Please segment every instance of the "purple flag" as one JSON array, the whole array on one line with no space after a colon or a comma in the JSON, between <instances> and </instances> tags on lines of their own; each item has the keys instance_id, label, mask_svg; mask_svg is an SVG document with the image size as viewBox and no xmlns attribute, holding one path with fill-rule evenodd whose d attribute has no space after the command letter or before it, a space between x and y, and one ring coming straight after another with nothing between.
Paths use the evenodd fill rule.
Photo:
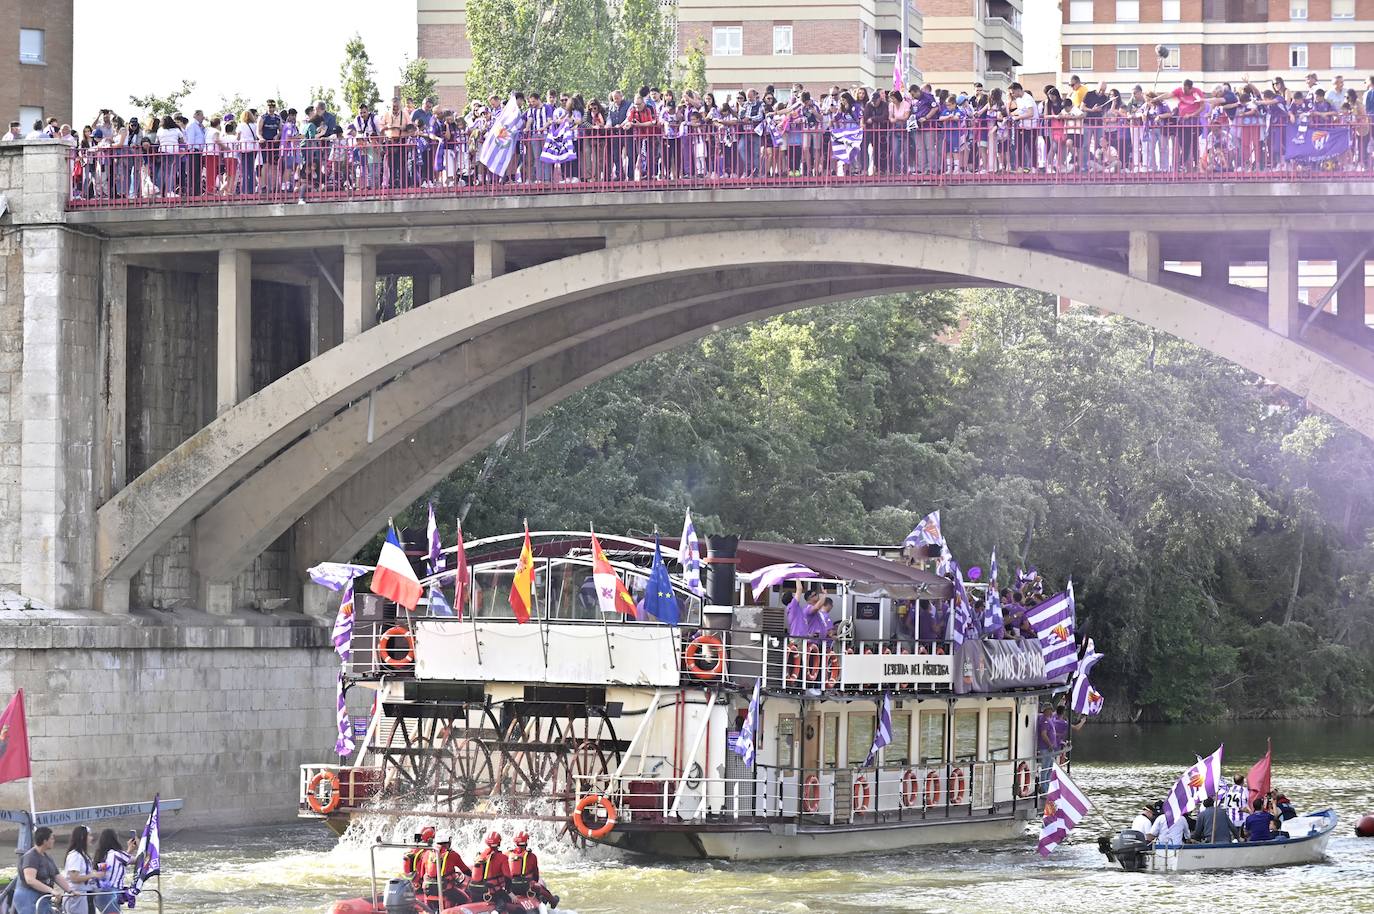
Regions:
<instances>
[{"instance_id":1,"label":"purple flag","mask_svg":"<svg viewBox=\"0 0 1374 914\"><path fill-rule=\"evenodd\" d=\"M427 558L430 575L436 575L445 570L445 560L443 556L439 529L436 521L433 503L428 504L427 538L428 542L428 553Z\"/></svg>"},{"instance_id":2,"label":"purple flag","mask_svg":"<svg viewBox=\"0 0 1374 914\"><path fill-rule=\"evenodd\" d=\"M984 611L981 621L983 635L1000 637L1005 624L1000 601L1000 594L998 588L998 572L995 546L991 552L990 571L990 578L988 582Z\"/></svg>"},{"instance_id":3,"label":"purple flag","mask_svg":"<svg viewBox=\"0 0 1374 914\"><path fill-rule=\"evenodd\" d=\"M1042 824L1042 830L1037 849L1041 856L1045 857L1066 838L1069 832L1084 819L1091 805L1086 796L1060 767L1057 762L1052 765L1049 789L1045 797Z\"/></svg>"},{"instance_id":4,"label":"purple flag","mask_svg":"<svg viewBox=\"0 0 1374 914\"><path fill-rule=\"evenodd\" d=\"M731 743L731 750L742 758L748 767L753 767L756 751L755 741L760 717L762 675L755 679L754 691L748 709L747 714L739 733Z\"/></svg>"},{"instance_id":5,"label":"purple flag","mask_svg":"<svg viewBox=\"0 0 1374 914\"><path fill-rule=\"evenodd\" d=\"M351 656L351 641L354 625L354 588L352 580L347 582L332 631L332 643L343 664L347 663Z\"/></svg>"},{"instance_id":6,"label":"purple flag","mask_svg":"<svg viewBox=\"0 0 1374 914\"><path fill-rule=\"evenodd\" d=\"M1167 827L1182 818L1205 798L1216 796L1222 780L1222 765L1223 745L1206 758L1199 758L1195 764L1185 771L1173 787L1165 800L1163 815Z\"/></svg>"},{"instance_id":7,"label":"purple flag","mask_svg":"<svg viewBox=\"0 0 1374 914\"><path fill-rule=\"evenodd\" d=\"M780 563L760 568L749 576L750 587L756 596L768 589L784 581L810 578L814 578L818 576L816 572L807 566L797 563Z\"/></svg>"},{"instance_id":8,"label":"purple flag","mask_svg":"<svg viewBox=\"0 0 1374 914\"><path fill-rule=\"evenodd\" d=\"M337 710L338 736L335 747L335 753L342 757L350 757L356 748L353 736L353 729L346 708L346 693L342 671L340 672L337 681Z\"/></svg>"},{"instance_id":9,"label":"purple flag","mask_svg":"<svg viewBox=\"0 0 1374 914\"><path fill-rule=\"evenodd\" d=\"M1088 677L1092 669L1104 655L1095 651L1095 647L1092 639L1088 639L1084 649L1084 655L1079 659L1071 699L1071 707L1077 713L1094 717L1103 709L1103 697L1092 687Z\"/></svg>"},{"instance_id":10,"label":"purple flag","mask_svg":"<svg viewBox=\"0 0 1374 914\"><path fill-rule=\"evenodd\" d=\"M1026 615L1040 642L1045 661L1045 672L1047 679L1053 679L1070 674L1077 666L1077 652L1074 639L1074 604L1071 581L1066 592L1055 596L1028 610Z\"/></svg>"},{"instance_id":11,"label":"purple flag","mask_svg":"<svg viewBox=\"0 0 1374 914\"><path fill-rule=\"evenodd\" d=\"M354 578L369 573L373 568L352 564L327 562L318 564L307 570L313 582L336 592L342 591Z\"/></svg>"},{"instance_id":12,"label":"purple flag","mask_svg":"<svg viewBox=\"0 0 1374 914\"><path fill-rule=\"evenodd\" d=\"M943 563L954 575L954 587L953 610L949 617L949 626L948 639L957 648L974 632L974 622L961 568L956 560L949 558Z\"/></svg>"},{"instance_id":13,"label":"purple flag","mask_svg":"<svg viewBox=\"0 0 1374 914\"><path fill-rule=\"evenodd\" d=\"M876 763L879 751L891 743L893 737L892 733L893 729L891 715L891 709L892 701L890 692L884 691L880 706L877 724L871 749L864 763L864 767L870 767Z\"/></svg>"}]
</instances>

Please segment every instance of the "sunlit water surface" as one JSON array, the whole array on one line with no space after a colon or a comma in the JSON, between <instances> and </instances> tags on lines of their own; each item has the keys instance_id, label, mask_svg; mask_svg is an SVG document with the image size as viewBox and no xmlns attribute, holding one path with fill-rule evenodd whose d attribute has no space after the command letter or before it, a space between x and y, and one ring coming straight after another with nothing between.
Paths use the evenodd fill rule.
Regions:
<instances>
[{"instance_id":1,"label":"sunlit water surface","mask_svg":"<svg viewBox=\"0 0 1374 914\"><path fill-rule=\"evenodd\" d=\"M1008 843L823 860L767 863L647 862L602 849L585 854L535 839L548 883L563 899L562 909L584 914L808 914L901 911L958 914L1111 912L1115 914L1206 914L1213 911L1374 912L1374 841L1355 838L1352 826L1358 814L1374 810L1374 721L1341 721L1186 726L1093 725L1080 734L1072 772L1104 816L1087 823L1047 861L1035 854L1033 837ZM1132 815L1139 800L1161 797L1184 766L1225 740L1227 769L1246 767L1263 753L1266 735L1275 742L1274 784L1302 810L1333 806L1343 818L1325 863L1267 871L1166 877L1123 873L1097 853L1095 836ZM175 819L167 817L164 836L166 911L202 914L317 914L333 899L365 894L371 868L367 843L381 828L380 819L339 838L311 823L217 834L174 832ZM466 859L484 826L472 822L455 834ZM379 870L390 876L399 856L379 855ZM419 822L400 822L391 837L400 838L415 831ZM496 825L509 835L517 822Z\"/></svg>"}]
</instances>

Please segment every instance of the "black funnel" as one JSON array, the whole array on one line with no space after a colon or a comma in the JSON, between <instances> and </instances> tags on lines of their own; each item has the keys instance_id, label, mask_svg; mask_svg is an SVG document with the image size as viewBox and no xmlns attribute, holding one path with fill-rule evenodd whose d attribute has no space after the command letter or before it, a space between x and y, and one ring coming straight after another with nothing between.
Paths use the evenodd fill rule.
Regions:
<instances>
[{"instance_id":1,"label":"black funnel","mask_svg":"<svg viewBox=\"0 0 1374 914\"><path fill-rule=\"evenodd\" d=\"M734 535L707 535L708 555L704 561L707 566L708 576L707 582L708 598L710 605L734 606L737 556L739 537Z\"/></svg>"}]
</instances>

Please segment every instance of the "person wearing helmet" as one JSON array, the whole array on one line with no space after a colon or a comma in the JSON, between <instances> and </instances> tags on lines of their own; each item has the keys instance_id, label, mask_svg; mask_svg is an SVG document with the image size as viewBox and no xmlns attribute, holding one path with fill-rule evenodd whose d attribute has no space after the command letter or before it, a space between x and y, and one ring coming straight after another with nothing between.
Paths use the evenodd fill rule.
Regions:
<instances>
[{"instance_id":1,"label":"person wearing helmet","mask_svg":"<svg viewBox=\"0 0 1374 914\"><path fill-rule=\"evenodd\" d=\"M466 904L472 900L464 889L466 877L470 877L471 871L457 852L451 850L451 837L447 834L440 834L435 839L435 849L429 853L426 862L424 884L424 894L437 911Z\"/></svg>"},{"instance_id":2,"label":"person wearing helmet","mask_svg":"<svg viewBox=\"0 0 1374 914\"><path fill-rule=\"evenodd\" d=\"M529 834L523 831L515 837L514 847L507 853L508 886L511 894L519 896L532 896L537 900L552 907L557 907L559 897L552 894L541 880L537 855L528 848Z\"/></svg>"},{"instance_id":3,"label":"person wearing helmet","mask_svg":"<svg viewBox=\"0 0 1374 914\"><path fill-rule=\"evenodd\" d=\"M509 896L507 891L508 867L508 859L501 849L502 837L499 832L492 831L485 840L485 845L475 860L471 870L471 880L469 884L469 895L476 901L487 900L500 910Z\"/></svg>"},{"instance_id":4,"label":"person wearing helmet","mask_svg":"<svg viewBox=\"0 0 1374 914\"><path fill-rule=\"evenodd\" d=\"M426 826L413 837L417 845L405 853L402 862L403 875L411 880L417 896L422 893L426 863L436 832L434 826Z\"/></svg>"}]
</instances>

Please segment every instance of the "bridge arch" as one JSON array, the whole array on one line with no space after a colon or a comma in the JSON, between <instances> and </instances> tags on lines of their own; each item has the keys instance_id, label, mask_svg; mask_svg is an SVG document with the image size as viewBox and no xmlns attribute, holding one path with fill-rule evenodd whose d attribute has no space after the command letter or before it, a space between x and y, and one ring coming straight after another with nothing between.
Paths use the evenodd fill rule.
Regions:
<instances>
[{"instance_id":1,"label":"bridge arch","mask_svg":"<svg viewBox=\"0 0 1374 914\"><path fill-rule=\"evenodd\" d=\"M741 320L805 305L825 296L803 282L792 288L791 301L754 308L782 270L804 271L829 264L839 278L852 279L855 267L875 271L872 285L856 278L844 297L859 297L874 291L947 285L1014 285L1084 301L1192 342L1270 379L1368 435L1374 436L1374 386L1369 377L1313 348L1188 292L1136 278L1107 266L1080 262L1057 254L961 237L907 231L790 229L779 228L649 241L585 253L521 270L451 294L368 331L299 368L217 418L102 506L97 515L97 578L127 577L180 529L256 473L270 472L276 453L372 390L406 382L396 377L483 336L493 348L507 346L535 320L557 326L589 300L623 291L653 294L668 282L698 283L733 273L744 281L720 286ZM527 364L510 363L487 373L486 380L498 384L523 368L552 367L579 345L586 328L543 346ZM421 428L453 416L469 398L417 403L411 417ZM307 517L331 494L321 485L293 507ZM653 352L628 344L606 364L627 365ZM681 327L684 339L704 328Z\"/></svg>"}]
</instances>

